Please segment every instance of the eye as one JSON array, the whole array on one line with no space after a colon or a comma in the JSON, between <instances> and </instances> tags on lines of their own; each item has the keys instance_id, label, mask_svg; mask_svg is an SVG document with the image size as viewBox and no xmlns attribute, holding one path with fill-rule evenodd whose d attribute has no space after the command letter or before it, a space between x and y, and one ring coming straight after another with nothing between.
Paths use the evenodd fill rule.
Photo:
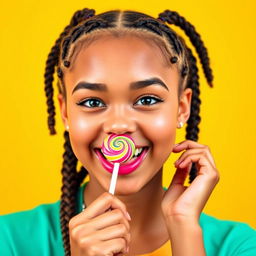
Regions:
<instances>
[{"instance_id":1,"label":"eye","mask_svg":"<svg viewBox=\"0 0 256 256\"><path fill-rule=\"evenodd\" d=\"M163 102L163 100L159 98L152 96L148 96L150 95L142 97L136 102L139 102L140 100L141 104L136 104L139 105L153 105L159 102Z\"/></svg>"},{"instance_id":2,"label":"eye","mask_svg":"<svg viewBox=\"0 0 256 256\"><path fill-rule=\"evenodd\" d=\"M96 98L90 98L85 100L84 100L77 103L77 105L80 105L90 108L102 107L106 105L102 104L102 101Z\"/></svg>"}]
</instances>

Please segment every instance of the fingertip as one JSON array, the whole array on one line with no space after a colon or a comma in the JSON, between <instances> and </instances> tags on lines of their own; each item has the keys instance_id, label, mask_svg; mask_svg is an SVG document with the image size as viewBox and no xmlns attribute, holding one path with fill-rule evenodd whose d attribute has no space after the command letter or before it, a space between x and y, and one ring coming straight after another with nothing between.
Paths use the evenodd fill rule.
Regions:
<instances>
[{"instance_id":1,"label":"fingertip","mask_svg":"<svg viewBox=\"0 0 256 256\"><path fill-rule=\"evenodd\" d=\"M173 153L177 153L181 152L182 149L180 148L173 148L172 151Z\"/></svg>"},{"instance_id":2,"label":"fingertip","mask_svg":"<svg viewBox=\"0 0 256 256\"><path fill-rule=\"evenodd\" d=\"M179 144L174 144L173 147L174 150L180 148L180 146L184 145L181 143L177 143Z\"/></svg>"},{"instance_id":3,"label":"fingertip","mask_svg":"<svg viewBox=\"0 0 256 256\"><path fill-rule=\"evenodd\" d=\"M103 194L103 198L104 197L108 200L112 200L114 196L110 193L107 191L106 190Z\"/></svg>"},{"instance_id":4,"label":"fingertip","mask_svg":"<svg viewBox=\"0 0 256 256\"><path fill-rule=\"evenodd\" d=\"M125 214L128 220L131 221L131 217L129 213L128 214L127 210Z\"/></svg>"}]
</instances>

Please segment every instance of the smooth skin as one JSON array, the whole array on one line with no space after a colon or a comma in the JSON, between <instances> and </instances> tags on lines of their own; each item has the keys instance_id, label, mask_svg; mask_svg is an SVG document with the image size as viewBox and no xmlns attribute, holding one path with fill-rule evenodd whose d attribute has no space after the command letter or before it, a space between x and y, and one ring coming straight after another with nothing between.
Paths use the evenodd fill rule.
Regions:
<instances>
[{"instance_id":1,"label":"smooth skin","mask_svg":"<svg viewBox=\"0 0 256 256\"><path fill-rule=\"evenodd\" d=\"M189 117L192 92L190 88L184 90L179 101L177 93L179 78L179 74L175 66L166 65L165 61L159 48L152 43L130 35L119 38L104 35L99 39L80 51L69 69L65 71L64 78L67 94L67 104L61 94L58 95L62 119L65 127L69 126L70 141L74 152L78 159L89 172L90 180L85 189L84 194L86 209L72 218L69 224L71 249L71 256L98 255L128 255L145 254L157 249L169 239L172 245L172 252L174 256L185 255L205 255L201 229L199 225L199 216L211 193L220 178L209 148L196 142L187 140L182 142L180 146L175 147L174 143L179 122L186 123ZM93 149L100 148L105 137L111 133L127 133L132 137L137 145L150 147L147 156L138 169L128 175L119 175L117 182L114 196L108 193L111 178L111 174L105 170L99 161ZM183 160L183 166L178 165L170 186L166 192L162 189L162 177L163 165L171 153L178 153L185 150L179 158ZM156 77L162 80L167 88L156 83L144 88L130 89L130 83ZM184 182L192 162L196 162L199 169L199 175L188 188L184 187ZM82 81L93 83L102 83L106 84L106 90L79 89L72 93L77 84ZM182 239L184 241L182 248L178 248ZM106 211L111 207L113 211ZM131 221L127 213L131 216Z\"/></svg>"}]
</instances>

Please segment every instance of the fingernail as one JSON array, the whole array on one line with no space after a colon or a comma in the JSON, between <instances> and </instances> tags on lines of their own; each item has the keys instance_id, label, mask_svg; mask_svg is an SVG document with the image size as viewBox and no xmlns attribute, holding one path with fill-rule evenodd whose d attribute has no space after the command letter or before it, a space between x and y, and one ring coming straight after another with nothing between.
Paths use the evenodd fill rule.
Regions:
<instances>
[{"instance_id":1,"label":"fingernail","mask_svg":"<svg viewBox=\"0 0 256 256\"><path fill-rule=\"evenodd\" d=\"M126 250L126 253L130 252L129 251L129 245Z\"/></svg>"},{"instance_id":2,"label":"fingernail","mask_svg":"<svg viewBox=\"0 0 256 256\"><path fill-rule=\"evenodd\" d=\"M183 161L180 163L179 164L180 168L182 166L184 166L184 161Z\"/></svg>"},{"instance_id":3,"label":"fingernail","mask_svg":"<svg viewBox=\"0 0 256 256\"><path fill-rule=\"evenodd\" d=\"M128 212L126 212L127 219L130 221L131 221L131 218Z\"/></svg>"},{"instance_id":4,"label":"fingernail","mask_svg":"<svg viewBox=\"0 0 256 256\"><path fill-rule=\"evenodd\" d=\"M178 144L174 144L174 147L181 145L180 144L179 142Z\"/></svg>"},{"instance_id":5,"label":"fingernail","mask_svg":"<svg viewBox=\"0 0 256 256\"><path fill-rule=\"evenodd\" d=\"M178 164L179 163L181 159L179 159L175 161L174 165Z\"/></svg>"}]
</instances>

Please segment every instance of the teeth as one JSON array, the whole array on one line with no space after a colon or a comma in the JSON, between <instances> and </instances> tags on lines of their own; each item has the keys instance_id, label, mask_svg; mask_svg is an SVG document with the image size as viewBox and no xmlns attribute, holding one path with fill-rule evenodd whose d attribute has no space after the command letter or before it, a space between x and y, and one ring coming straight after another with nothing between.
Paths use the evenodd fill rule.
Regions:
<instances>
[{"instance_id":1,"label":"teeth","mask_svg":"<svg viewBox=\"0 0 256 256\"><path fill-rule=\"evenodd\" d=\"M135 153L133 157L136 157L142 152L143 148L136 148ZM100 150L104 157L105 157L104 154L103 155L101 148Z\"/></svg>"},{"instance_id":2,"label":"teeth","mask_svg":"<svg viewBox=\"0 0 256 256\"><path fill-rule=\"evenodd\" d=\"M135 152L134 157L136 157L142 152L143 148L138 148L140 149L136 148Z\"/></svg>"}]
</instances>

